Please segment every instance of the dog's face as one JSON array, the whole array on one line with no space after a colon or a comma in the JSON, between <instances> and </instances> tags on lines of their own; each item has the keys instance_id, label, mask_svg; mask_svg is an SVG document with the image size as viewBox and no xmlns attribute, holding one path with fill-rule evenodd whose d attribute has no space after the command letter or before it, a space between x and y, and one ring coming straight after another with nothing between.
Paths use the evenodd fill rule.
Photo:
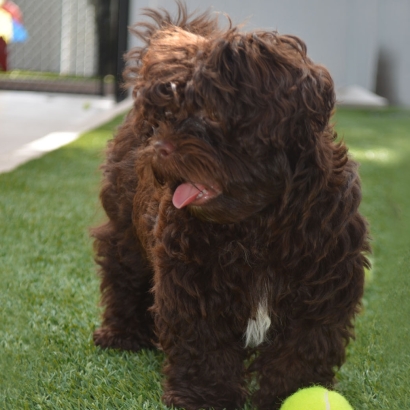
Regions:
<instances>
[{"instance_id":1,"label":"dog's face","mask_svg":"<svg viewBox=\"0 0 410 410\"><path fill-rule=\"evenodd\" d=\"M217 29L213 20L196 27L194 21L189 28L162 24L157 28L150 27L145 34L146 47L130 53L129 59L137 61L137 66L133 68L135 105L136 109L135 128L142 145L138 159L144 168L149 168L157 185L171 191L173 206L179 209L186 208L198 218L218 223L235 223L265 210L279 208L295 177L311 166L319 166L322 159L321 136L327 128L334 102L333 83L326 69L316 65L307 57L304 42L292 36L281 36L274 32L240 33L233 29L224 31Z\"/></svg>"}]
</instances>

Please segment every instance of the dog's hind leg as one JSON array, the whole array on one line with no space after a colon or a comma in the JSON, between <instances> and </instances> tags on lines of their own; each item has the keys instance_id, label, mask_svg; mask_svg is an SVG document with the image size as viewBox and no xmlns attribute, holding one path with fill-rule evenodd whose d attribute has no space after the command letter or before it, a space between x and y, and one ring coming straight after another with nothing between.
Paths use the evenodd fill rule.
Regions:
<instances>
[{"instance_id":1,"label":"dog's hind leg","mask_svg":"<svg viewBox=\"0 0 410 410\"><path fill-rule=\"evenodd\" d=\"M153 347L155 337L153 330L153 320L149 309L154 301L150 290L151 286L152 274L150 269L144 261L131 232L124 232L121 239L118 232L114 235L112 225L109 223L93 231L97 238L96 245L99 256L97 260L101 267L100 272L102 279L101 285L102 299L101 303L105 308L101 327L94 332L94 343L104 348L116 348L136 351L142 348Z\"/></svg>"},{"instance_id":2,"label":"dog's hind leg","mask_svg":"<svg viewBox=\"0 0 410 410\"><path fill-rule=\"evenodd\" d=\"M132 201L137 184L134 168L134 160L131 154L133 150L128 150L122 161L112 160L113 154L109 155L104 170L105 179L100 196L102 204L109 218L108 222L92 231L95 241L96 260L100 267L102 302L104 308L102 326L94 332L94 343L104 348L117 348L136 351L142 348L154 346L153 319L149 309L153 303L153 297L151 291L153 273L146 260L143 250L132 225ZM132 179L125 176L133 175Z\"/></svg>"}]
</instances>

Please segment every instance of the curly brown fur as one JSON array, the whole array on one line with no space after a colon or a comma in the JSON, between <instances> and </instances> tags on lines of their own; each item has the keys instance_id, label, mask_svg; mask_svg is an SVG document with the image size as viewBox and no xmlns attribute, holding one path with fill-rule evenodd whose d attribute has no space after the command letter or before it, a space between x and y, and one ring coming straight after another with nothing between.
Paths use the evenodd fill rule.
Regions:
<instances>
[{"instance_id":1,"label":"curly brown fur","mask_svg":"<svg viewBox=\"0 0 410 410\"><path fill-rule=\"evenodd\" d=\"M353 320L359 309L369 248L367 224L358 211L361 196L357 165L348 157L345 143L335 141L336 135L329 122L335 102L333 83L328 71L307 58L305 45L298 37L263 31L243 33L231 25L226 29L219 28L215 18L206 13L197 17L189 16L181 3L178 16L174 21L166 12L146 11L152 21L139 24L133 31L145 44L130 52L127 79L133 87L134 107L108 146L101 200L110 221L94 231L97 259L101 267L102 302L105 307L102 326L93 336L99 346L136 350L159 345L166 353L164 403L191 409L207 408L232 409L241 407L248 396L247 376L255 371L259 387L251 399L259 409L276 409L285 397L302 387L317 384L332 387L336 369L345 361L345 347L353 336ZM256 324L259 314L270 321L264 340L257 346L245 346L244 336L250 323ZM253 362L247 369L243 363L252 358ZM205 189L203 198L195 196Z\"/></svg>"}]
</instances>

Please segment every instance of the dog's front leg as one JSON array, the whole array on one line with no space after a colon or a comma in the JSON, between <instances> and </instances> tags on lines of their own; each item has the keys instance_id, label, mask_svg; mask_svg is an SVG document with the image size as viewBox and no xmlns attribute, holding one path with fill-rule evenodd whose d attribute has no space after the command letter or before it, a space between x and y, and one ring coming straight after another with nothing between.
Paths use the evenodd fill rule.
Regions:
<instances>
[{"instance_id":1,"label":"dog's front leg","mask_svg":"<svg viewBox=\"0 0 410 410\"><path fill-rule=\"evenodd\" d=\"M333 388L336 367L340 367L344 359L344 355L346 330L342 327L336 325L332 326L320 325L315 326L313 322L295 321L286 329L281 330L270 342L260 348L260 354L252 365L250 370L256 372L259 383L259 390L254 394L253 401L259 410L273 410L279 408L283 400L301 388L316 385L321 385L327 388Z\"/></svg>"},{"instance_id":2,"label":"dog's front leg","mask_svg":"<svg viewBox=\"0 0 410 410\"><path fill-rule=\"evenodd\" d=\"M206 315L203 310L201 314L200 300L175 287L171 280L160 282L155 288L155 301L154 310L156 327L160 343L167 356L164 371L166 378L163 397L165 404L192 410L212 408L216 410L241 408L246 400L247 393L245 378L244 360L246 353L236 334L221 315L211 313ZM171 274L165 279L170 279Z\"/></svg>"},{"instance_id":3,"label":"dog's front leg","mask_svg":"<svg viewBox=\"0 0 410 410\"><path fill-rule=\"evenodd\" d=\"M195 342L195 337L188 341L181 340L182 334L178 336L174 334L173 338L175 342L165 350L167 356L164 373L167 378L164 387L163 401L169 406L173 405L190 410L205 409L212 408L216 410L230 410L242 408L247 395L245 384L243 359L244 361L242 346L233 346L227 341L226 347L223 342L218 346L213 343L215 350L209 349L202 335ZM207 325L202 323L192 324L187 323L186 326L193 326L196 332L200 328L204 329ZM167 333L166 339L170 338L171 333Z\"/></svg>"}]
</instances>

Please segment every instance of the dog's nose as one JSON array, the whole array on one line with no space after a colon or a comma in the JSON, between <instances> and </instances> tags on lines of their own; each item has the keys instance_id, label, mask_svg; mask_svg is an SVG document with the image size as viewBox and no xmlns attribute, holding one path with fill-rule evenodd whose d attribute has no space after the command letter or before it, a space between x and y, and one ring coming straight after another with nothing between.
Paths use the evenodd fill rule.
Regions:
<instances>
[{"instance_id":1,"label":"dog's nose","mask_svg":"<svg viewBox=\"0 0 410 410\"><path fill-rule=\"evenodd\" d=\"M174 145L172 143L160 140L160 141L155 142L154 147L157 154L163 157L166 157L170 155L175 149Z\"/></svg>"}]
</instances>

